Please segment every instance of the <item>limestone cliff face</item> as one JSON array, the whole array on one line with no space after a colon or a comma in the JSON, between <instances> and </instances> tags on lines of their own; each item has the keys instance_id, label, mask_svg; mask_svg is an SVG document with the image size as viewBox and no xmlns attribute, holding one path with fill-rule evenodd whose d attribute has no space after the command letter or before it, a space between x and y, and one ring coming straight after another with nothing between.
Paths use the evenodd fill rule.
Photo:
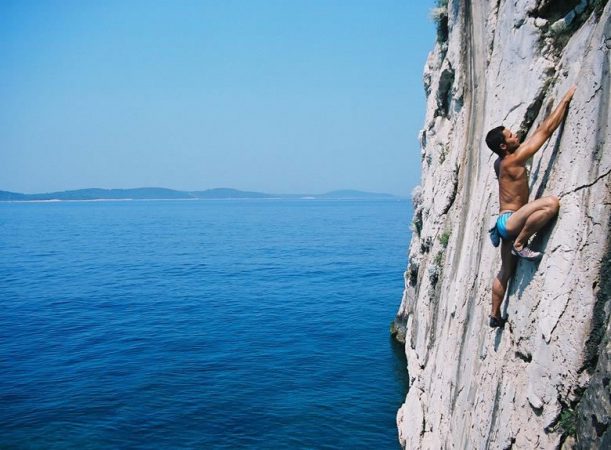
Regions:
<instances>
[{"instance_id":1,"label":"limestone cliff face","mask_svg":"<svg viewBox=\"0 0 611 450\"><path fill-rule=\"evenodd\" d=\"M405 339L411 390L397 416L400 442L408 449L495 449L610 448L611 350L608 298L611 289L610 234L611 191L610 110L611 5L605 0L452 0L438 11L438 41L426 64L424 76L428 110L420 139L422 147L422 182L414 193L414 230L405 277L405 291L394 325L398 339ZM491 330L488 326L492 281L500 267L499 251L491 245L486 232L498 213L498 188L493 168L494 156L483 143L486 132L499 124L530 134L574 82L578 87L565 122L533 159L530 168L531 199L551 194L562 197L558 219L534 238L532 246L546 253L539 263L520 261L502 310L509 318L504 330Z\"/></svg>"}]
</instances>

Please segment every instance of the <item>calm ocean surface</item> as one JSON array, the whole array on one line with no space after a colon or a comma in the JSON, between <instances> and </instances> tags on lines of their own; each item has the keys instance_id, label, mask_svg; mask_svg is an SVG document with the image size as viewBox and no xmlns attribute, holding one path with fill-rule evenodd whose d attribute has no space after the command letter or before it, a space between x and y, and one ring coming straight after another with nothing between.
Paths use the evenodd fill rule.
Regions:
<instances>
[{"instance_id":1,"label":"calm ocean surface","mask_svg":"<svg viewBox=\"0 0 611 450\"><path fill-rule=\"evenodd\" d=\"M0 448L267 448L343 448L398 449L395 415L407 390L403 354L389 339L389 326L401 299L409 238L410 202L406 201L220 200L216 201L139 201L113 202L0 203Z\"/></svg>"}]
</instances>

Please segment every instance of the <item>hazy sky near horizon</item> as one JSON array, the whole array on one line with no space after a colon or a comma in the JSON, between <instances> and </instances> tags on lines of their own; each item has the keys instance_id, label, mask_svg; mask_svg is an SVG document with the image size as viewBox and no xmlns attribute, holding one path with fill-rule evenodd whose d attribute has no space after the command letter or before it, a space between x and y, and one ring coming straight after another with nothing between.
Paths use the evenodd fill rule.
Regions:
<instances>
[{"instance_id":1,"label":"hazy sky near horizon","mask_svg":"<svg viewBox=\"0 0 611 450\"><path fill-rule=\"evenodd\" d=\"M405 195L419 182L420 153L416 136L424 121L425 101L422 82L423 65L435 39L434 25L428 16L434 1L366 0L78 1L4 1L0 2L0 190L30 193L93 187L122 188L153 186L190 190L225 187L274 193L320 193L336 189L356 189Z\"/></svg>"}]
</instances>

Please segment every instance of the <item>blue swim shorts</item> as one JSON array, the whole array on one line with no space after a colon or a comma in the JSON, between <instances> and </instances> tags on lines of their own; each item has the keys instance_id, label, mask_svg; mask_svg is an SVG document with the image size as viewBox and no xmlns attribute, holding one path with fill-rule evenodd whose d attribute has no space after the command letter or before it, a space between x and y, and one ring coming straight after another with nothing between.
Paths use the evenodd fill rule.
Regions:
<instances>
[{"instance_id":1,"label":"blue swim shorts","mask_svg":"<svg viewBox=\"0 0 611 450\"><path fill-rule=\"evenodd\" d=\"M500 236L505 240L511 240L511 239L506 228L506 224L509 218L513 213L513 211L505 211L500 214L498 218L496 223L496 227Z\"/></svg>"}]
</instances>

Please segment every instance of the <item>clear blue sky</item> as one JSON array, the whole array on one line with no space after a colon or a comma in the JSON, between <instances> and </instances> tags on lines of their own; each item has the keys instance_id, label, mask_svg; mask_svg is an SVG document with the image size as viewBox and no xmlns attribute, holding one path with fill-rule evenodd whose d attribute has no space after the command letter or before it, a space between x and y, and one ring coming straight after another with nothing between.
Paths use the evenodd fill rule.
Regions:
<instances>
[{"instance_id":1,"label":"clear blue sky","mask_svg":"<svg viewBox=\"0 0 611 450\"><path fill-rule=\"evenodd\" d=\"M425 103L421 77L427 54L434 44L434 25L428 15L434 1L392 0L354 0L48 1L0 0L0 190L30 193L91 187L120 188L154 186L191 190L224 187L278 193L320 193L336 189L356 189L405 195L419 182L420 159L417 134L423 123Z\"/></svg>"}]
</instances>

